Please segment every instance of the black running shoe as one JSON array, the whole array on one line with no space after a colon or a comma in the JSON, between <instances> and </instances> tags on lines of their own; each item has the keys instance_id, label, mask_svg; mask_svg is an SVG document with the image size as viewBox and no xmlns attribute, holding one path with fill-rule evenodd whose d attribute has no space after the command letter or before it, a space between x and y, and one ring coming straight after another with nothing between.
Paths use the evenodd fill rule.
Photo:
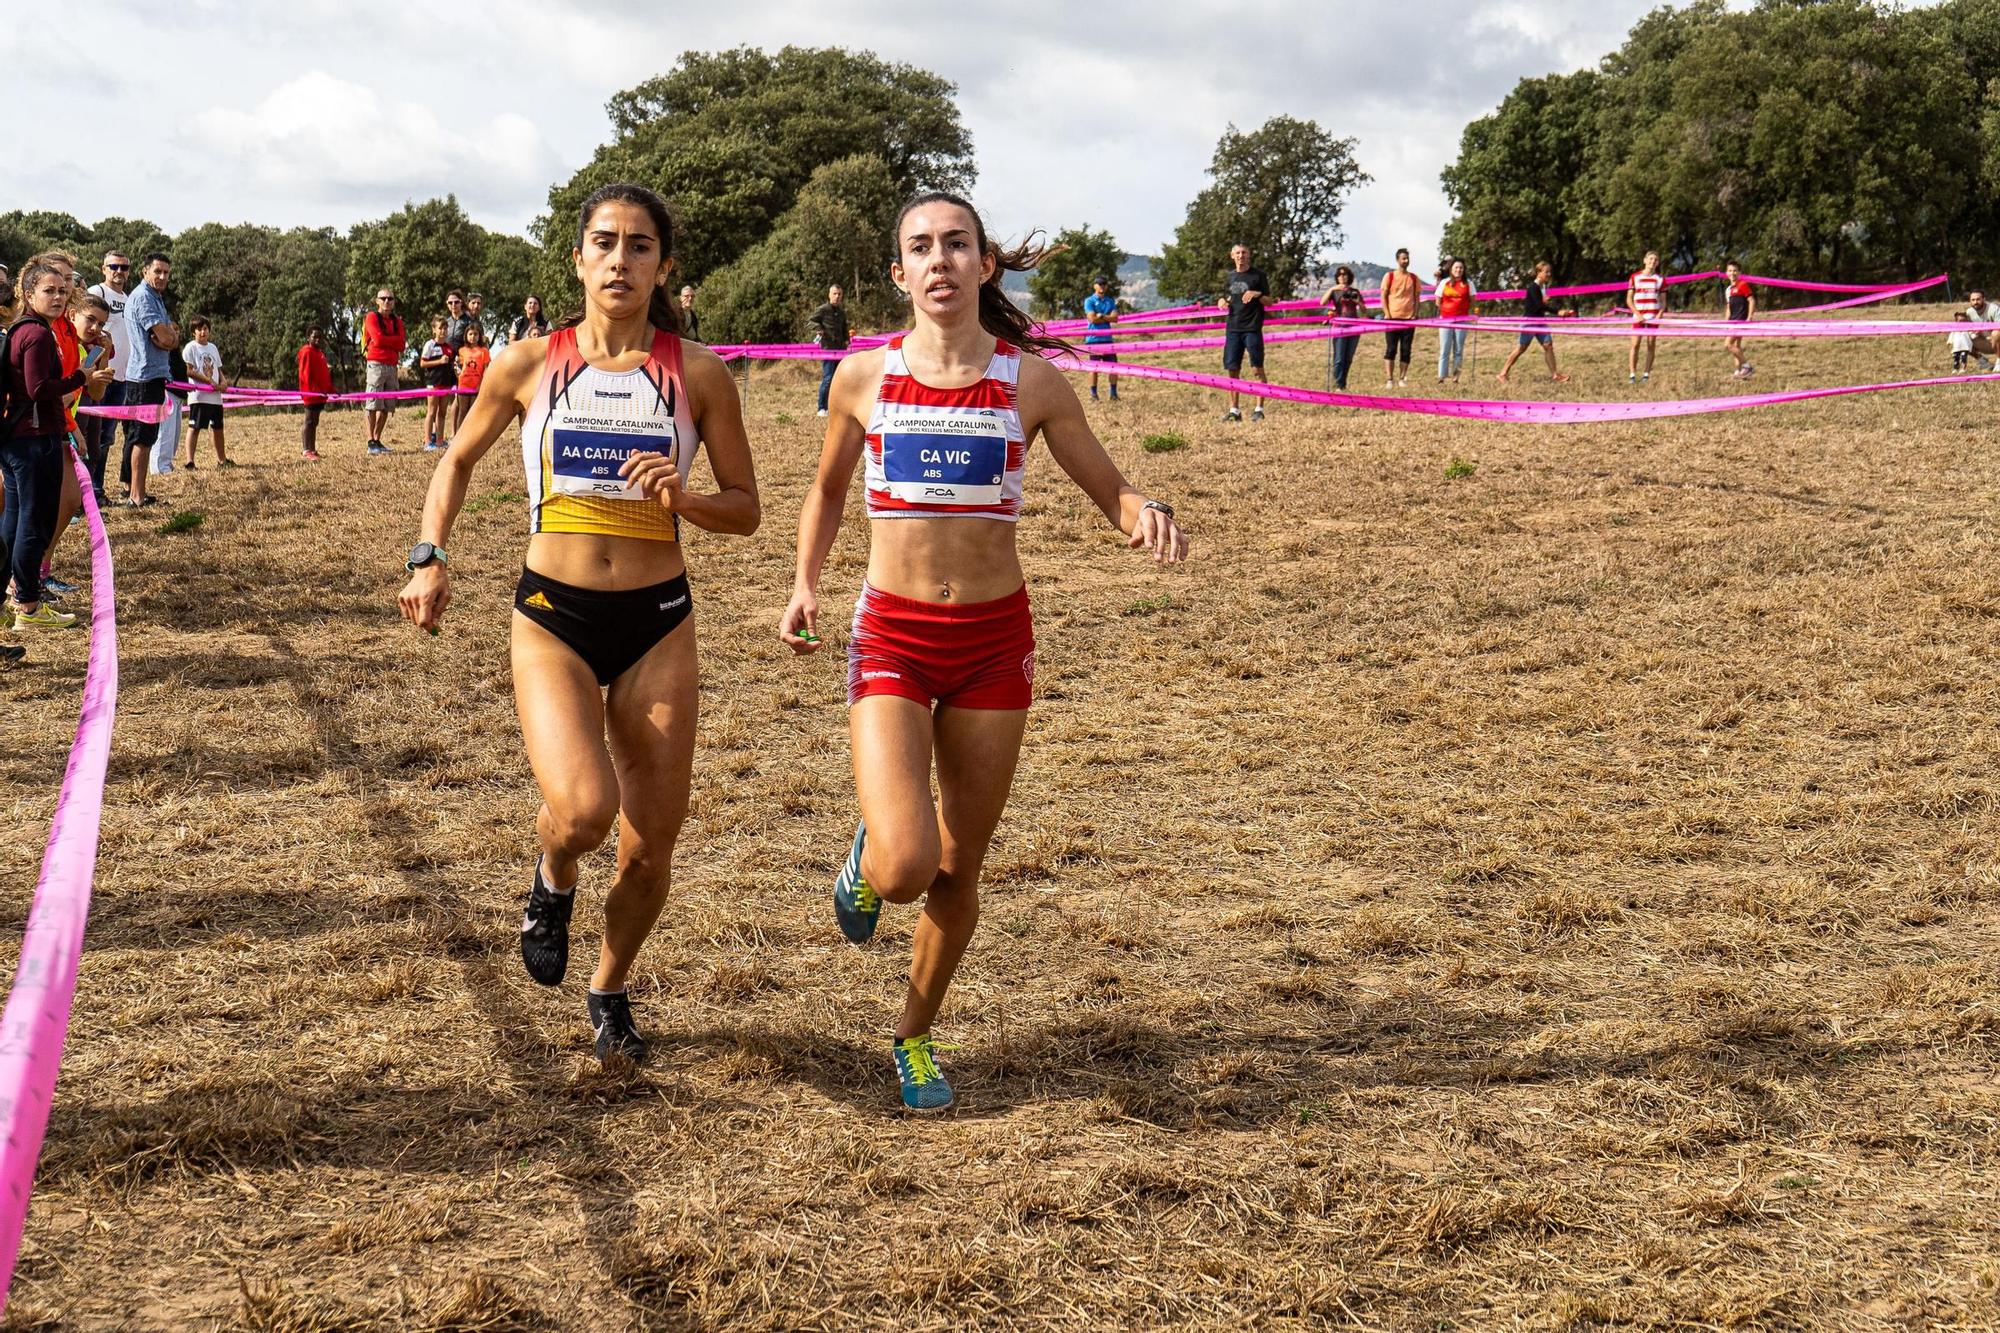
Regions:
<instances>
[{"instance_id":1,"label":"black running shoe","mask_svg":"<svg viewBox=\"0 0 2000 1333\"><path fill-rule=\"evenodd\" d=\"M607 1062L614 1053L624 1056L635 1064L645 1064L649 1054L648 1044L634 1024L629 996L626 991L605 994L592 990L587 997L588 1013L595 1035L595 1051L601 1062Z\"/></svg>"},{"instance_id":2,"label":"black running shoe","mask_svg":"<svg viewBox=\"0 0 2000 1333\"><path fill-rule=\"evenodd\" d=\"M538 983L551 987L561 985L567 968L569 923L576 895L574 889L568 894L558 894L545 882L539 859L521 925L521 954L527 972Z\"/></svg>"}]
</instances>

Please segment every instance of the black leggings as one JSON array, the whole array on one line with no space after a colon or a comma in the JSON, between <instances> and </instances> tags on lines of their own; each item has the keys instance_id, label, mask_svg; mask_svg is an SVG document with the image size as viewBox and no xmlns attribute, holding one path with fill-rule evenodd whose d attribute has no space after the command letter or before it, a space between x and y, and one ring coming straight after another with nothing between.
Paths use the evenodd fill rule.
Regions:
<instances>
[{"instance_id":1,"label":"black leggings","mask_svg":"<svg viewBox=\"0 0 2000 1333\"><path fill-rule=\"evenodd\" d=\"M564 643L591 669L600 686L609 686L691 615L691 592L685 573L650 587L619 592L580 588L553 580L524 568L516 591L515 608Z\"/></svg>"},{"instance_id":2,"label":"black leggings","mask_svg":"<svg viewBox=\"0 0 2000 1333\"><path fill-rule=\"evenodd\" d=\"M1407 365L1412 358L1415 329L1411 328L1386 330L1385 336L1387 341L1386 358L1389 362L1399 361Z\"/></svg>"}]
</instances>

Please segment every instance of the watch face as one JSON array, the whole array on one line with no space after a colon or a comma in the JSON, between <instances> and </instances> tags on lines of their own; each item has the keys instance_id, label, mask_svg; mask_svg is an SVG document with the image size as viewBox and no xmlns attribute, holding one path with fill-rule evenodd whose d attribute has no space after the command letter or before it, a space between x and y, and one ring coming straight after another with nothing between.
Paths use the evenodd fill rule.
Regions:
<instances>
[{"instance_id":1,"label":"watch face","mask_svg":"<svg viewBox=\"0 0 2000 1333\"><path fill-rule=\"evenodd\" d=\"M408 563L413 567L420 567L430 562L435 552L433 544L426 542L419 542L412 549L408 558Z\"/></svg>"}]
</instances>

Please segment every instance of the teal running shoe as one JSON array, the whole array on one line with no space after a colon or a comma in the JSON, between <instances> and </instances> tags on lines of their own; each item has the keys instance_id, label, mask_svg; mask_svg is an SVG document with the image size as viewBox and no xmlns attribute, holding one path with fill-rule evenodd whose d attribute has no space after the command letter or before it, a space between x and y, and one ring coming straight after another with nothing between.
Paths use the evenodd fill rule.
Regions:
<instances>
[{"instance_id":1,"label":"teal running shoe","mask_svg":"<svg viewBox=\"0 0 2000 1333\"><path fill-rule=\"evenodd\" d=\"M849 856L837 876L833 892L833 902L836 918L843 935L855 945L866 943L874 935L881 908L881 900L861 875L861 864L865 842L865 822L857 826Z\"/></svg>"},{"instance_id":2,"label":"teal running shoe","mask_svg":"<svg viewBox=\"0 0 2000 1333\"><path fill-rule=\"evenodd\" d=\"M893 1048L895 1062L901 1081L902 1102L906 1110L919 1114L929 1114L949 1109L955 1102L953 1090L937 1066L934 1055L935 1047L931 1035L926 1034L895 1040Z\"/></svg>"}]
</instances>

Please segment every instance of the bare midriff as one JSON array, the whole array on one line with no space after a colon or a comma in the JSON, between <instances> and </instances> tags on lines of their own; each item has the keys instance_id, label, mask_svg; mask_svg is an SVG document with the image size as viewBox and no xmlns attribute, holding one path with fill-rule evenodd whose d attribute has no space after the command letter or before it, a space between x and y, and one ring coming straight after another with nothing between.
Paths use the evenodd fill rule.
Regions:
<instances>
[{"instance_id":1,"label":"bare midriff","mask_svg":"<svg viewBox=\"0 0 2000 1333\"><path fill-rule=\"evenodd\" d=\"M653 586L675 578L685 570L682 548L679 542L594 534L570 533L537 533L530 538L526 559L527 568L552 580L575 587L603 591L624 591Z\"/></svg>"},{"instance_id":2,"label":"bare midriff","mask_svg":"<svg viewBox=\"0 0 2000 1333\"><path fill-rule=\"evenodd\" d=\"M868 584L881 592L916 601L938 603L979 603L1009 597L1025 583L1015 542L1016 523L978 518L938 517L874 520L871 525Z\"/></svg>"}]
</instances>

